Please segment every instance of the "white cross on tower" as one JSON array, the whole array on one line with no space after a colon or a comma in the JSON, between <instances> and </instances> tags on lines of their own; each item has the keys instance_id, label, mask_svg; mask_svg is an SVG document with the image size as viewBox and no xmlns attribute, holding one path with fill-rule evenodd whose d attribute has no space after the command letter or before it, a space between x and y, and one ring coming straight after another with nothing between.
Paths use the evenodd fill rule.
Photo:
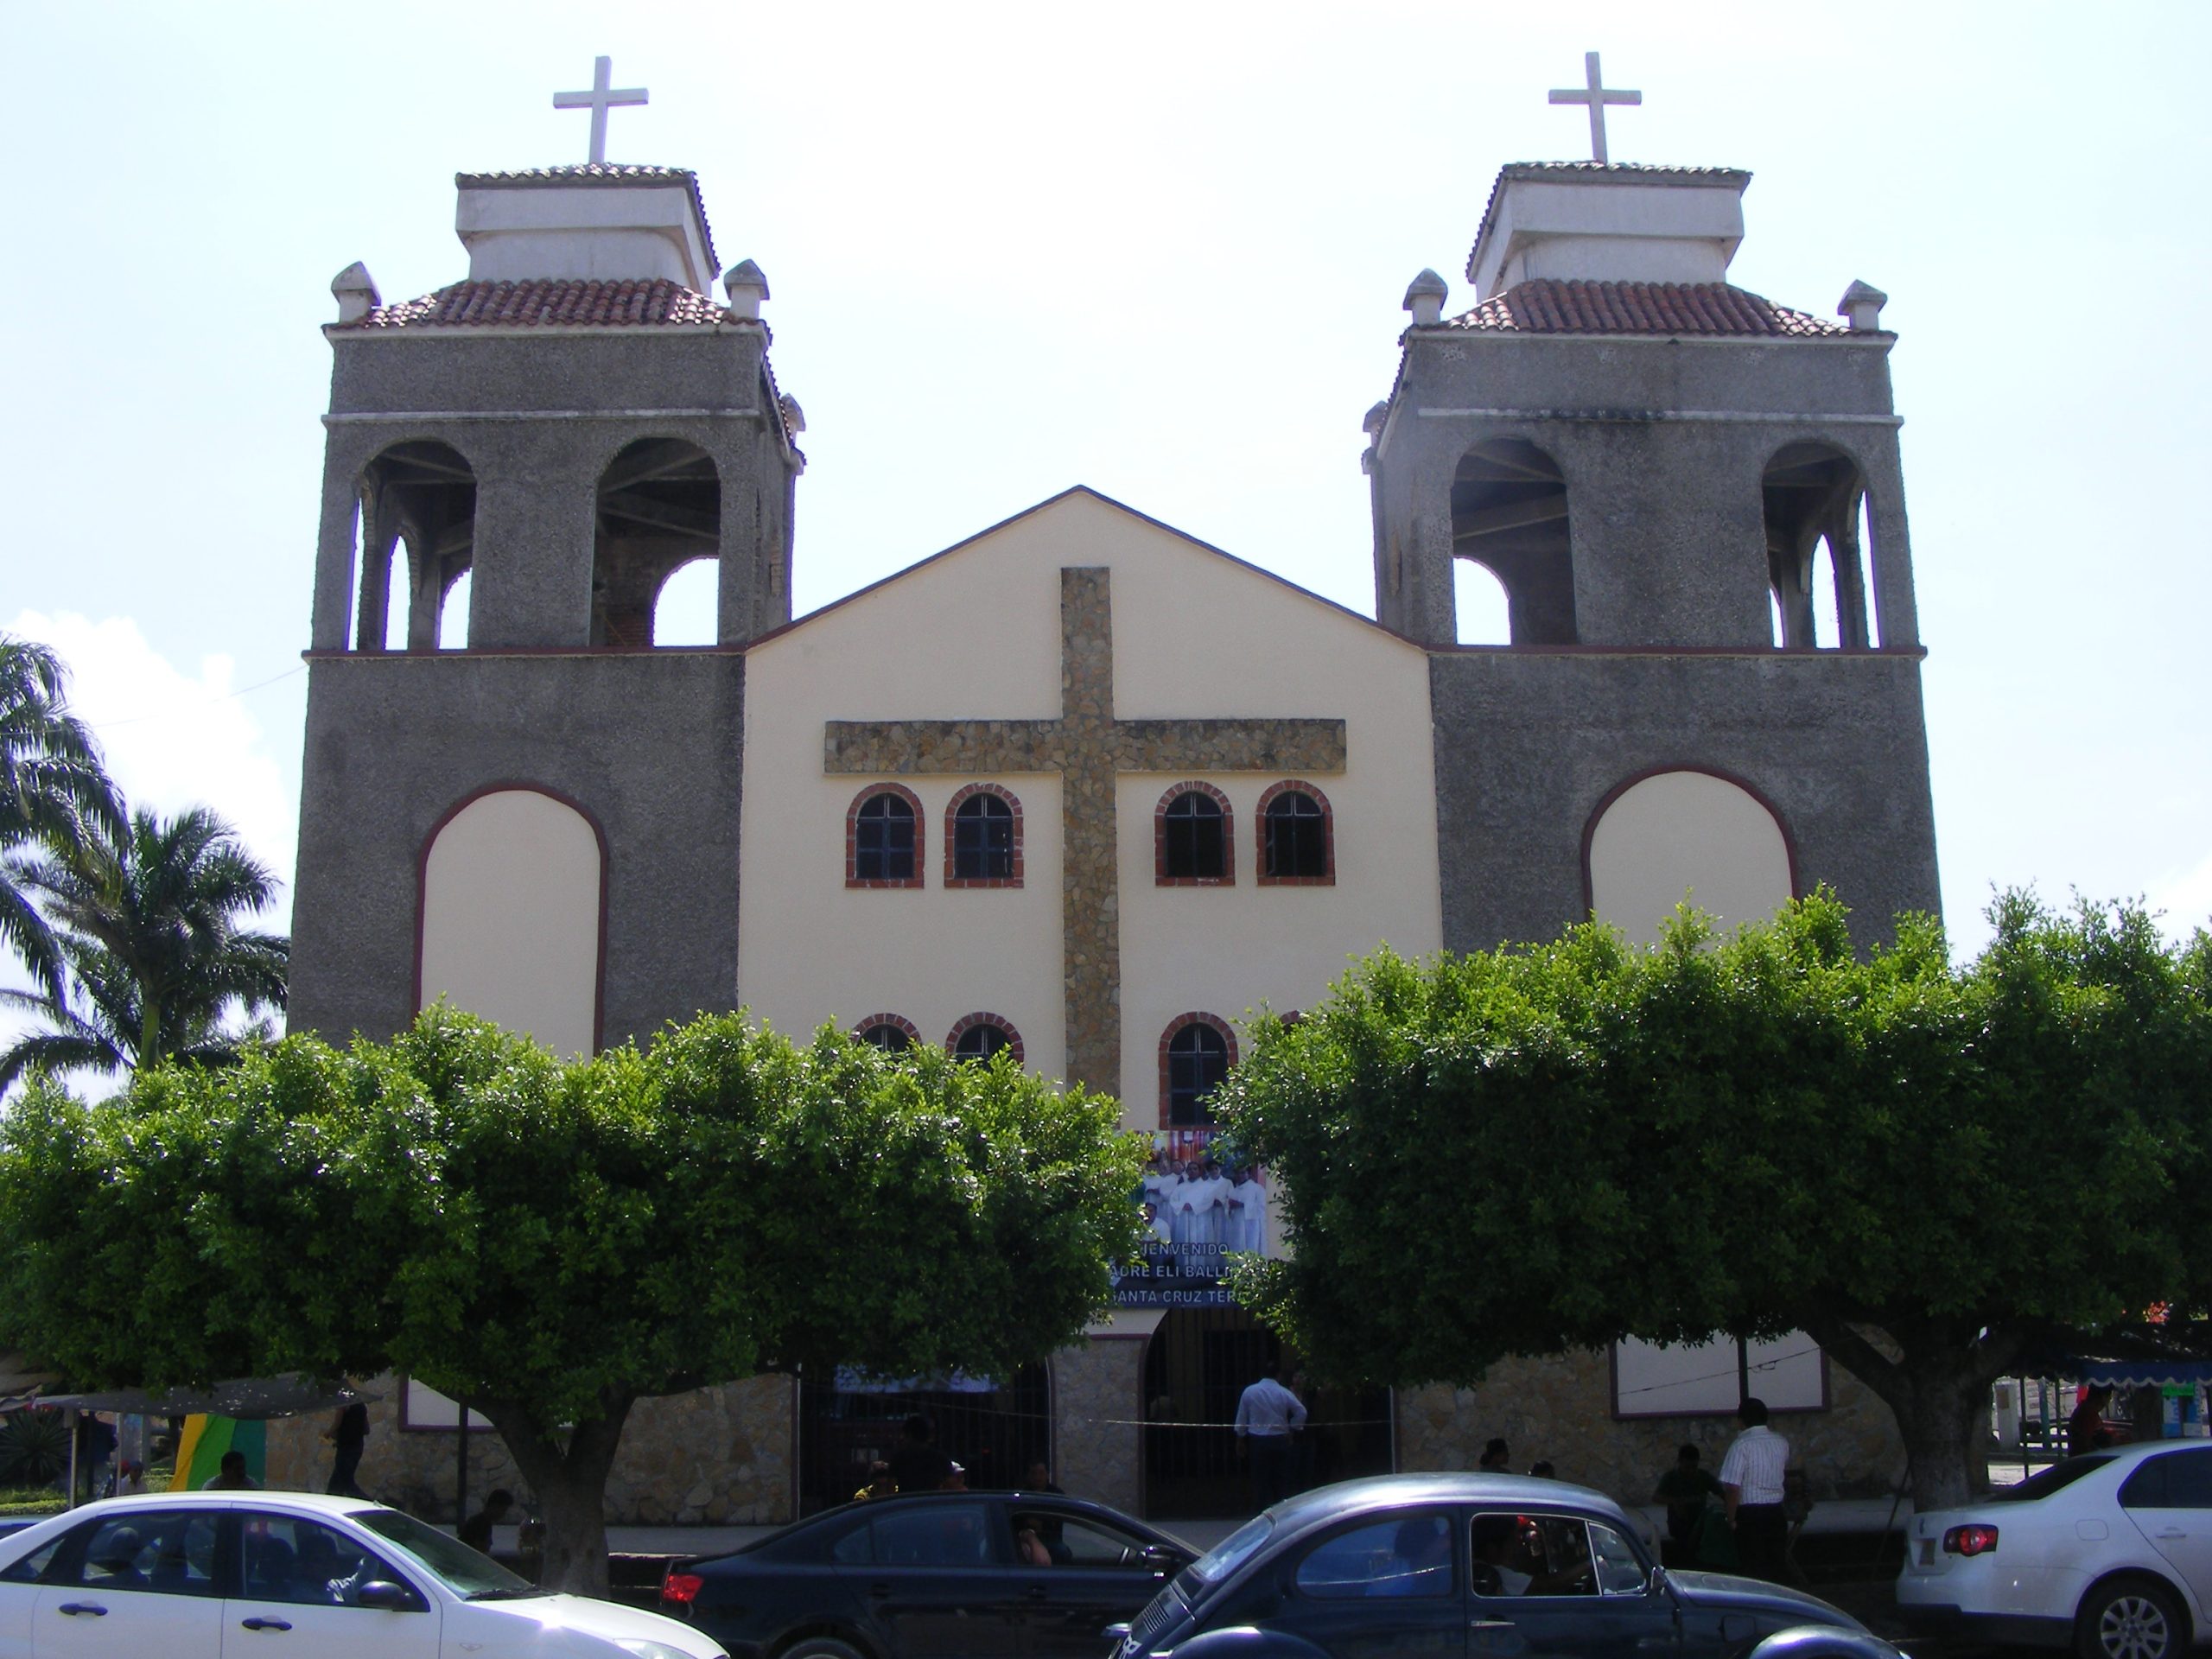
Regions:
<instances>
[{"instance_id":1,"label":"white cross on tower","mask_svg":"<svg viewBox=\"0 0 2212 1659\"><path fill-rule=\"evenodd\" d=\"M1603 106L1609 104L1641 105L1641 92L1604 89L1598 51L1586 53L1586 89L1553 89L1549 93L1549 103L1555 105L1580 104L1588 105L1593 159L1601 164L1609 162Z\"/></svg>"},{"instance_id":2,"label":"white cross on tower","mask_svg":"<svg viewBox=\"0 0 2212 1659\"><path fill-rule=\"evenodd\" d=\"M601 55L595 60L594 84L590 90L555 93L552 105L557 109L589 108L592 113L588 162L594 165L604 163L607 112L612 106L645 105L649 100L646 88L610 89L611 58Z\"/></svg>"}]
</instances>

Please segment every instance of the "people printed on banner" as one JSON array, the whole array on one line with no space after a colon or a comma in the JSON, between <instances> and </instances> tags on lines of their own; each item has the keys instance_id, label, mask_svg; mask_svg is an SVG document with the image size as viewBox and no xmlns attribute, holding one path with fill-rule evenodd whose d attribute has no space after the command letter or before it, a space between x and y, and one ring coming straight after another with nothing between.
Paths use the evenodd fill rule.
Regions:
<instances>
[{"instance_id":1,"label":"people printed on banner","mask_svg":"<svg viewBox=\"0 0 2212 1659\"><path fill-rule=\"evenodd\" d=\"M1162 1135L1172 1143L1155 1152L1147 1164L1140 1188L1147 1225L1156 1242L1179 1247L1199 1247L1227 1252L1262 1253L1266 1247L1268 1191L1257 1170L1248 1166L1227 1165L1193 1147L1187 1155L1178 1157L1176 1142L1194 1143L1201 1131Z\"/></svg>"}]
</instances>

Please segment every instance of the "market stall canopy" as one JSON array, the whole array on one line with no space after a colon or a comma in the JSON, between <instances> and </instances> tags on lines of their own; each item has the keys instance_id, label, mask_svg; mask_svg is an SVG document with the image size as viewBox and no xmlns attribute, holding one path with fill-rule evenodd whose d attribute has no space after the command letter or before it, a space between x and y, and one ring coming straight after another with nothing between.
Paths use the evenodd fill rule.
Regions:
<instances>
[{"instance_id":1,"label":"market stall canopy","mask_svg":"<svg viewBox=\"0 0 2212 1659\"><path fill-rule=\"evenodd\" d=\"M61 1379L54 1373L36 1369L20 1351L0 1351L0 1412L11 1412L38 1403L36 1397L40 1389L52 1386Z\"/></svg>"},{"instance_id":2,"label":"market stall canopy","mask_svg":"<svg viewBox=\"0 0 2212 1659\"><path fill-rule=\"evenodd\" d=\"M2059 1374L2090 1387L2137 1388L2146 1387L2195 1387L2212 1382L2212 1361L2159 1358L2112 1360L2075 1358Z\"/></svg>"},{"instance_id":3,"label":"market stall canopy","mask_svg":"<svg viewBox=\"0 0 2212 1659\"><path fill-rule=\"evenodd\" d=\"M139 1389L43 1395L38 1403L89 1410L159 1416L212 1415L248 1420L296 1416L325 1411L381 1396L343 1384L334 1385L296 1374L281 1377L238 1379L219 1382L208 1390L175 1390L156 1394Z\"/></svg>"}]
</instances>

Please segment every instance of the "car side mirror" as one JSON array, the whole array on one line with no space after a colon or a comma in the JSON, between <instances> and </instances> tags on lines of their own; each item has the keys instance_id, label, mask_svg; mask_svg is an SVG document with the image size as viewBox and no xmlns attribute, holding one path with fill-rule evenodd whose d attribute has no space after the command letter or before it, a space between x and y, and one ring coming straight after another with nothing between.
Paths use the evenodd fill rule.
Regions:
<instances>
[{"instance_id":1,"label":"car side mirror","mask_svg":"<svg viewBox=\"0 0 2212 1659\"><path fill-rule=\"evenodd\" d=\"M1102 1639L1110 1642L1117 1648L1126 1642L1132 1626L1127 1623L1118 1623L1106 1627L1100 1632Z\"/></svg>"},{"instance_id":2,"label":"car side mirror","mask_svg":"<svg viewBox=\"0 0 2212 1659\"><path fill-rule=\"evenodd\" d=\"M376 1580L363 1583L356 1591L353 1599L356 1606L388 1611L408 1611L415 1609L418 1604L415 1594L405 1586L394 1581Z\"/></svg>"},{"instance_id":3,"label":"car side mirror","mask_svg":"<svg viewBox=\"0 0 2212 1659\"><path fill-rule=\"evenodd\" d=\"M1153 1544L1146 1547L1142 1552L1141 1560L1145 1566L1156 1573L1167 1573L1179 1570L1185 1560L1181 1554L1170 1547L1160 1544Z\"/></svg>"}]
</instances>

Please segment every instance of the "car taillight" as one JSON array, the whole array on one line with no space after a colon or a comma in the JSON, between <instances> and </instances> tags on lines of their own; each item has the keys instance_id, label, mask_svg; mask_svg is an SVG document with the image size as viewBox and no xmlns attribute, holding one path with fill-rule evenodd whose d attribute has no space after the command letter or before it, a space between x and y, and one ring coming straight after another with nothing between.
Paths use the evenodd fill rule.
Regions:
<instances>
[{"instance_id":1,"label":"car taillight","mask_svg":"<svg viewBox=\"0 0 2212 1659\"><path fill-rule=\"evenodd\" d=\"M671 1570L664 1577L661 1591L662 1602L686 1605L694 1603L703 1587L703 1576L696 1573Z\"/></svg>"},{"instance_id":2,"label":"car taillight","mask_svg":"<svg viewBox=\"0 0 2212 1659\"><path fill-rule=\"evenodd\" d=\"M1993 1551L1998 1544L1999 1530L1995 1526L1977 1523L1951 1528L1944 1533L1941 1545L1945 1553L1970 1557Z\"/></svg>"}]
</instances>

